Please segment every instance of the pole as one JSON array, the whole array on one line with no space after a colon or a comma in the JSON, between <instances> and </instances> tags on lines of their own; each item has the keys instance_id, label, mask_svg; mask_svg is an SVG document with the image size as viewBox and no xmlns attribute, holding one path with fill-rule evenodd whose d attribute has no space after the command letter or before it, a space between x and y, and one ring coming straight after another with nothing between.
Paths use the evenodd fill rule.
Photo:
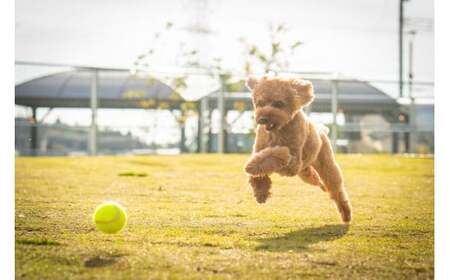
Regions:
<instances>
[{"instance_id":1,"label":"pole","mask_svg":"<svg viewBox=\"0 0 450 280\"><path fill-rule=\"evenodd\" d=\"M207 140L207 151L208 153L212 153L213 152L212 145L212 111L209 111L208 114L208 121L209 125L207 131L208 135Z\"/></svg>"},{"instance_id":2,"label":"pole","mask_svg":"<svg viewBox=\"0 0 450 280\"><path fill-rule=\"evenodd\" d=\"M92 72L91 85L90 97L91 115L90 138L89 136L89 152L91 156L95 156L97 153L97 114L98 100L97 96L98 90L98 74L97 70L93 70Z\"/></svg>"},{"instance_id":3,"label":"pole","mask_svg":"<svg viewBox=\"0 0 450 280\"><path fill-rule=\"evenodd\" d=\"M337 82L338 77L337 73L335 73L331 82L331 102L332 120L332 124L331 137L333 150L336 151L337 145L337 116L338 100L338 96L337 98L338 92L337 86L338 80Z\"/></svg>"},{"instance_id":4,"label":"pole","mask_svg":"<svg viewBox=\"0 0 450 280\"><path fill-rule=\"evenodd\" d=\"M218 148L217 152L220 153L224 153L224 148L225 144L224 140L225 134L224 135L225 123L225 112L224 91L224 86L221 78L221 87L220 91L218 95L218 102L219 118L219 122L218 143Z\"/></svg>"},{"instance_id":5,"label":"pole","mask_svg":"<svg viewBox=\"0 0 450 280\"><path fill-rule=\"evenodd\" d=\"M398 33L399 39L399 89L399 97L403 97L403 25L404 21L403 19L404 15L403 8L404 8L403 4L405 0L399 0L399 35Z\"/></svg>"},{"instance_id":6,"label":"pole","mask_svg":"<svg viewBox=\"0 0 450 280\"><path fill-rule=\"evenodd\" d=\"M203 98L202 98L200 102L200 110L201 114L199 114L200 120L200 130L201 128L200 135L201 133L200 142L200 153L204 153L208 152L208 144L210 140L210 136L207 129L210 127L209 114L209 106L208 104L209 100L207 96Z\"/></svg>"},{"instance_id":7,"label":"pole","mask_svg":"<svg viewBox=\"0 0 450 280\"><path fill-rule=\"evenodd\" d=\"M198 115L197 124L197 148L196 152L199 153L201 153L202 145L202 130L203 132L202 123L203 125L202 117L203 113L202 111L201 100L199 103L198 101L196 105L197 111L197 117Z\"/></svg>"},{"instance_id":8,"label":"pole","mask_svg":"<svg viewBox=\"0 0 450 280\"><path fill-rule=\"evenodd\" d=\"M180 153L182 153L186 152L186 148L185 144L186 140L185 125L184 121L183 123L180 124L180 132L181 136L180 143Z\"/></svg>"},{"instance_id":9,"label":"pole","mask_svg":"<svg viewBox=\"0 0 450 280\"><path fill-rule=\"evenodd\" d=\"M38 152L38 132L37 113L37 109L36 107L32 107L32 116L31 135L31 155L33 156L37 156Z\"/></svg>"},{"instance_id":10,"label":"pole","mask_svg":"<svg viewBox=\"0 0 450 280\"><path fill-rule=\"evenodd\" d=\"M410 150L407 152L414 153L415 151L416 121L416 116L415 99L413 93L413 57L413 53L414 47L413 42L416 31L413 30L409 32L410 36L409 41L409 73L408 75L409 79L408 84L410 103L410 110L409 123L410 129L409 140L409 144Z\"/></svg>"}]
</instances>

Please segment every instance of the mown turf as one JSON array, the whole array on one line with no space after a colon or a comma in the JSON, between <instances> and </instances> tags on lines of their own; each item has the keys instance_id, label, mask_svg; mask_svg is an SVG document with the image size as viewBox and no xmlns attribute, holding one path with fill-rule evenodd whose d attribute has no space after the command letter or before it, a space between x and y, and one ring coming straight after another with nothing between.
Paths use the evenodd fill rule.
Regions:
<instances>
[{"instance_id":1,"label":"mown turf","mask_svg":"<svg viewBox=\"0 0 450 280\"><path fill-rule=\"evenodd\" d=\"M424 279L434 277L434 207L434 159L396 156L339 155L354 209L354 220L350 226L342 225L333 204L319 188L300 183L299 179L273 176L273 197L264 205L256 204L241 168L247 157L243 155L185 155L181 156L46 158L16 158L16 279L291 279L295 278L348 279ZM97 204L108 198L121 202L128 209L129 224L121 234L108 235L97 232L91 222L91 216Z\"/></svg>"}]
</instances>

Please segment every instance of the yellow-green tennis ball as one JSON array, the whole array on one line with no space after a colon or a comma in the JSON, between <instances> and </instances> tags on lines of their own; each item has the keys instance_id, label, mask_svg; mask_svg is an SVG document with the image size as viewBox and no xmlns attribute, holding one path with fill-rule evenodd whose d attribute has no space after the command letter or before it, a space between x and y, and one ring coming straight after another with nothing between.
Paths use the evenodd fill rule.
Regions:
<instances>
[{"instance_id":1,"label":"yellow-green tennis ball","mask_svg":"<svg viewBox=\"0 0 450 280\"><path fill-rule=\"evenodd\" d=\"M108 234L116 233L123 229L127 222L127 215L125 210L119 203L112 201L107 201L97 206L97 207L93 216L93 220L95 225L97 229L105 233L110 233Z\"/></svg>"}]
</instances>

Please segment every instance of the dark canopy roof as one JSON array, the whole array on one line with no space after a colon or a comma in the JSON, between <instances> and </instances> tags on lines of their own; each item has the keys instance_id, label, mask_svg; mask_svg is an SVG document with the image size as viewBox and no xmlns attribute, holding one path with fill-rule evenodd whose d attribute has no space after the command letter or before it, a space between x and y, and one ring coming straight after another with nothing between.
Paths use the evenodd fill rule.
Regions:
<instances>
[{"instance_id":1,"label":"dark canopy roof","mask_svg":"<svg viewBox=\"0 0 450 280\"><path fill-rule=\"evenodd\" d=\"M132 75L128 72L120 71L104 71L98 70L98 107L103 108L178 108L184 100L179 94L175 92L168 86L160 81L153 78L136 76ZM88 71L69 71L50 75L35 79L16 85L15 90L15 104L34 107L90 107L90 90L91 86L92 72Z\"/></svg>"},{"instance_id":2,"label":"dark canopy roof","mask_svg":"<svg viewBox=\"0 0 450 280\"><path fill-rule=\"evenodd\" d=\"M338 107L346 112L359 112L363 113L389 111L397 109L399 105L396 100L385 93L366 82L355 80L343 80L338 82L337 88L338 96ZM316 97L312 105L312 111L319 112L331 112L331 81L323 79L308 79L313 83ZM227 109L234 109L236 100L245 102L247 109L251 109L251 103L250 94L245 86L243 81L242 81L231 86L225 96ZM219 91L215 91L205 97L209 100L209 106L215 107Z\"/></svg>"}]
</instances>

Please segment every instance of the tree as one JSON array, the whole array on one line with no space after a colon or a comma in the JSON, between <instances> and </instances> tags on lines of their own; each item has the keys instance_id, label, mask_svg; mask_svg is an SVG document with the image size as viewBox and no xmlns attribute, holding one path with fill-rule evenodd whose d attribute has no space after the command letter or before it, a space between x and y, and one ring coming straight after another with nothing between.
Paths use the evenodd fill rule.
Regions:
<instances>
[{"instance_id":1,"label":"tree","mask_svg":"<svg viewBox=\"0 0 450 280\"><path fill-rule=\"evenodd\" d=\"M164 52L165 50L158 47L165 36L169 34L173 31L174 25L172 22L167 22L162 31L153 33L152 39L153 37L152 47L137 56L133 63L132 74L140 74L147 75L152 71L148 71L155 62L156 58L166 55ZM180 101L181 97L180 92L188 87L186 81L188 77L187 73L167 73L165 74L158 75L160 80L168 85L173 89L173 94L169 97L174 101ZM179 42L178 53L175 54L178 66L183 68L184 67L194 65L196 60L197 51L193 49L188 49L185 42ZM184 102L181 107L179 112L172 112L179 125L183 126L190 115L195 115L195 104L191 102ZM140 103L143 108L153 108L157 103L153 100L145 100ZM167 109L171 106L166 102L158 102L158 109ZM151 85L153 83L157 81L151 74L147 78L147 83Z\"/></svg>"},{"instance_id":2,"label":"tree","mask_svg":"<svg viewBox=\"0 0 450 280\"><path fill-rule=\"evenodd\" d=\"M269 46L263 46L248 42L242 38L240 40L244 47L246 57L243 69L246 74L262 73L267 74L272 73L277 75L281 72L289 70L289 61L291 56L295 54L295 52L303 43L300 41L289 41L285 38L288 31L284 24L273 25L269 24Z\"/></svg>"}]
</instances>

